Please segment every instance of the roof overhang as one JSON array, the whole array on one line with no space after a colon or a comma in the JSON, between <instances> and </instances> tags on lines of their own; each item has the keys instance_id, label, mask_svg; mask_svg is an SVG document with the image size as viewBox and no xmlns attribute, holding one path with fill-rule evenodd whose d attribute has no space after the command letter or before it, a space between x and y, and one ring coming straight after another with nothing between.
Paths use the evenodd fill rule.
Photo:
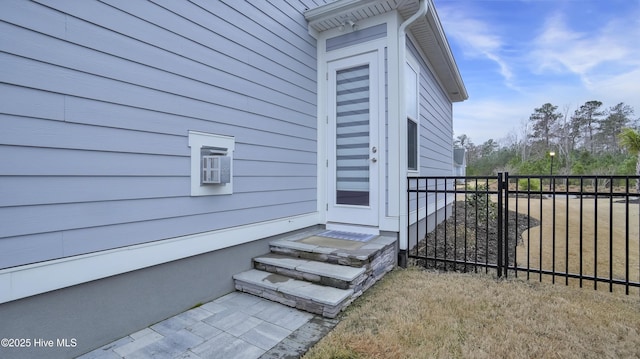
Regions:
<instances>
[{"instance_id":1,"label":"roof overhang","mask_svg":"<svg viewBox=\"0 0 640 359\"><path fill-rule=\"evenodd\" d=\"M428 2L428 10L426 15L416 21L410 26L409 30L417 42L417 46L422 50L439 78L452 102L459 102L465 100L469 97L442 27L432 0L423 0ZM419 9L419 0L337 0L322 6L308 10L304 14L311 31L319 33L330 29L339 27L347 20L357 21L372 17L396 10L403 19L407 19Z\"/></svg>"}]
</instances>

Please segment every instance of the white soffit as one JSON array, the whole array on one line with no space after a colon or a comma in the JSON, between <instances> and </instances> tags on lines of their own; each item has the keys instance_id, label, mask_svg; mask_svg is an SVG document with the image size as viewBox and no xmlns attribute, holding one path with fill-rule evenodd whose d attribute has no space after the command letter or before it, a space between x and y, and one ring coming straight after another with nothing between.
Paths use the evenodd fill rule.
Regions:
<instances>
[{"instance_id":1,"label":"white soffit","mask_svg":"<svg viewBox=\"0 0 640 359\"><path fill-rule=\"evenodd\" d=\"M441 81L450 98L454 102L459 102L467 99L468 95L449 45L443 30L432 0L426 0L428 4L428 11L425 17L416 21L409 30L416 40L417 44L428 59ZM321 32L338 27L346 21L350 20L354 22L396 10L403 19L407 19L419 9L419 0L338 0L328 4L306 11L304 15L312 31Z\"/></svg>"},{"instance_id":2,"label":"white soffit","mask_svg":"<svg viewBox=\"0 0 640 359\"><path fill-rule=\"evenodd\" d=\"M351 20L355 22L364 19L380 15L398 8L398 6L404 0L338 0L322 6L306 11L304 15L311 28L318 32L324 31L338 27L346 20Z\"/></svg>"}]
</instances>

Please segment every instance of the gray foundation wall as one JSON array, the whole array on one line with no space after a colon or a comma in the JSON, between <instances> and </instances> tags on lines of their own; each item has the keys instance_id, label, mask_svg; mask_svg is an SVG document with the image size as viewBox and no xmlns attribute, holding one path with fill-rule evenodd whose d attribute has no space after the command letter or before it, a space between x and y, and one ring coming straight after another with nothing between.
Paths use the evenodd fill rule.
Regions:
<instances>
[{"instance_id":1,"label":"gray foundation wall","mask_svg":"<svg viewBox=\"0 0 640 359\"><path fill-rule=\"evenodd\" d=\"M409 243L408 247L409 251L415 247L417 243L417 241L423 239L426 235L434 230L437 225L441 223L445 220L449 218L452 214L453 205L451 204L439 209L436 213L431 213L426 217L416 223L412 224L409 228Z\"/></svg>"},{"instance_id":2,"label":"gray foundation wall","mask_svg":"<svg viewBox=\"0 0 640 359\"><path fill-rule=\"evenodd\" d=\"M77 356L186 310L200 303L204 303L233 291L233 275L251 268L253 257L267 253L273 237L111 277L7 303L0 304L0 338L12 338L30 340L30 347L20 348L10 348L0 347L0 358L71 358ZM35 340L54 340L54 348L34 348ZM56 347L58 339L67 339L68 347ZM74 348L72 338L77 343Z\"/></svg>"}]
</instances>

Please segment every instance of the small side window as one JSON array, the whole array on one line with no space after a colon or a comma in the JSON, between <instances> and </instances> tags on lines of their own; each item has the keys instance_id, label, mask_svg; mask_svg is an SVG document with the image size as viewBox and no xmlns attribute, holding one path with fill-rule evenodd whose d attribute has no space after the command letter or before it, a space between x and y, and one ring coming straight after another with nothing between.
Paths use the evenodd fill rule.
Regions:
<instances>
[{"instance_id":1,"label":"small side window","mask_svg":"<svg viewBox=\"0 0 640 359\"><path fill-rule=\"evenodd\" d=\"M412 120L413 119L407 118L407 140L408 158L408 170L413 171L418 171L418 128L417 123Z\"/></svg>"},{"instance_id":2,"label":"small side window","mask_svg":"<svg viewBox=\"0 0 640 359\"><path fill-rule=\"evenodd\" d=\"M408 56L405 68L405 107L407 115L407 167L408 171L417 172L419 171L419 103L420 98L419 93L419 68L416 61L413 57Z\"/></svg>"}]
</instances>

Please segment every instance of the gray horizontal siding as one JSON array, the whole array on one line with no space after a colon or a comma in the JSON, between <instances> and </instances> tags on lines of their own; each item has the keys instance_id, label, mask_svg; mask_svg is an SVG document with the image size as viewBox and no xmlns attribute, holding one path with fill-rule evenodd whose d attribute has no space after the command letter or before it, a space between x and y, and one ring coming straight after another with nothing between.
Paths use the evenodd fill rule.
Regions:
<instances>
[{"instance_id":1,"label":"gray horizontal siding","mask_svg":"<svg viewBox=\"0 0 640 359\"><path fill-rule=\"evenodd\" d=\"M4 238L0 243L0 260L5 268L20 265L27 261L31 263L70 256L100 251L120 247L156 241L165 238L177 237L184 235L184 228L188 228L194 233L199 233L211 230L210 223L215 222L224 223L225 227L231 227L245 224L247 216L258 222L272 219L272 212L276 211L284 217L296 215L305 210L312 204L315 206L315 200L310 203L299 202L291 203L282 203L277 206L265 207L255 207L246 209L223 211L225 212L180 217L164 218L142 222L132 222L109 226L82 228L42 234Z\"/></svg>"},{"instance_id":2,"label":"gray horizontal siding","mask_svg":"<svg viewBox=\"0 0 640 359\"><path fill-rule=\"evenodd\" d=\"M452 112L452 105L434 75L427 66L424 59L420 56L414 45L408 39L407 44L408 49L420 64L420 145L420 173L424 176L447 176L452 175L453 165L453 152L452 139L453 135Z\"/></svg>"},{"instance_id":3,"label":"gray horizontal siding","mask_svg":"<svg viewBox=\"0 0 640 359\"><path fill-rule=\"evenodd\" d=\"M220 1L159 1L136 2L110 1L20 1L3 3L0 13L0 132L0 268L19 265L292 216L316 211L317 162L316 77L315 40L308 34L302 13L307 6L295 0L284 3ZM234 195L191 198L188 130L235 136Z\"/></svg>"},{"instance_id":4,"label":"gray horizontal siding","mask_svg":"<svg viewBox=\"0 0 640 359\"><path fill-rule=\"evenodd\" d=\"M95 227L124 223L148 221L160 218L171 218L229 211L235 211L258 207L266 207L283 202L283 197L292 202L297 201L315 201L315 189L290 189L285 191L273 191L236 194L229 196L190 198L183 197L156 199L146 199L100 202L43 205L0 208L0 237L7 237L58 231L69 229ZM215 229L228 228L227 223L219 223Z\"/></svg>"},{"instance_id":5,"label":"gray horizontal siding","mask_svg":"<svg viewBox=\"0 0 640 359\"><path fill-rule=\"evenodd\" d=\"M435 76L430 70L425 61L420 55L411 41L407 38L407 49L418 61L420 68L419 90L420 94L420 123L419 128L420 142L420 176L453 176L453 148L452 141L453 135L452 112L452 104L439 84ZM422 207L425 203L425 194L420 194L417 202L416 197L413 193L410 197L410 211L416 210L418 201ZM429 194L429 205L433 205L436 200L435 194ZM444 181L439 181L438 189L444 189ZM444 201L444 195L439 194L437 200ZM435 188L435 182L431 181L429 184L430 188ZM454 188L450 185L449 189Z\"/></svg>"},{"instance_id":6,"label":"gray horizontal siding","mask_svg":"<svg viewBox=\"0 0 640 359\"><path fill-rule=\"evenodd\" d=\"M152 199L189 196L189 177L185 176L167 177L169 176L158 177L142 176L138 177L124 176L85 176L81 177L71 176L54 177L26 176L2 176L0 180L0 207L29 206L57 203L55 204L90 202L115 201L134 199ZM234 188L236 193L273 191L284 191L291 188L312 189L316 188L316 177L308 176L270 176L238 177L234 178ZM44 181L48 181L46 185L42 185Z\"/></svg>"},{"instance_id":7,"label":"gray horizontal siding","mask_svg":"<svg viewBox=\"0 0 640 359\"><path fill-rule=\"evenodd\" d=\"M331 51L369 41L386 37L387 33L387 24L385 23L354 31L351 29L345 29L348 33L331 38L326 40L326 50Z\"/></svg>"},{"instance_id":8,"label":"gray horizontal siding","mask_svg":"<svg viewBox=\"0 0 640 359\"><path fill-rule=\"evenodd\" d=\"M179 113L189 109L186 114L193 116L199 113L207 113L210 117L213 104L239 110L246 110L261 116L289 119L292 123L297 118L309 116L300 109L292 109L283 106L289 105L294 106L291 100L281 105L249 97L243 94L193 81L182 82L172 75L166 75L175 81L154 79L166 76L162 71L154 71L146 76L138 76L135 71L124 71L132 78L118 80L61 67L57 65L7 54L0 52L0 62L7 65L0 68L0 77L7 83L25 87L36 88L57 93L65 93L77 97L94 99L141 108L152 108L171 113ZM138 80L137 85L126 81ZM313 110L313 106L309 104L307 110ZM42 79L48 79L47 83L42 83Z\"/></svg>"},{"instance_id":9,"label":"gray horizontal siding","mask_svg":"<svg viewBox=\"0 0 640 359\"><path fill-rule=\"evenodd\" d=\"M284 121L280 118L271 118L243 111L242 116L238 116L238 111L221 105L211 104L205 108L190 107L169 109L165 108L150 108L130 106L126 104L118 104L29 88L0 83L0 106L2 113L34 118L94 125L129 130L184 136L189 129L200 128L205 132L215 131L223 134L234 132L241 128L246 137L246 142L254 143L261 138L264 142L274 140L272 144L296 149L309 148L310 143L315 143L315 117L307 116L296 116L296 123L286 122L287 132L278 131ZM15 121L5 117L4 124Z\"/></svg>"},{"instance_id":10,"label":"gray horizontal siding","mask_svg":"<svg viewBox=\"0 0 640 359\"><path fill-rule=\"evenodd\" d=\"M76 150L13 146L0 146L0 170L3 176L17 176L21 175L32 176L184 176L190 173L190 164L187 157L126 153ZM43 185L47 185L43 178ZM15 197L21 194L16 192Z\"/></svg>"},{"instance_id":11,"label":"gray horizontal siding","mask_svg":"<svg viewBox=\"0 0 640 359\"><path fill-rule=\"evenodd\" d=\"M13 146L36 147L78 150L176 156L189 156L189 149L186 144L184 135L170 135L105 127L5 115L0 114L0 143ZM235 158L241 160L248 159L270 161L302 163L314 163L316 159L313 140L287 141L287 136L276 134L269 138L269 134L262 131L235 128L238 137L236 142L241 145L235 153ZM11 169L0 169L0 174ZM233 126L227 126L230 131Z\"/></svg>"},{"instance_id":12,"label":"gray horizontal siding","mask_svg":"<svg viewBox=\"0 0 640 359\"><path fill-rule=\"evenodd\" d=\"M0 114L0 143L5 145L56 148L117 152L175 155L189 156L189 149L185 147L184 135L170 135L98 126L93 126L25 117L20 117Z\"/></svg>"}]
</instances>

